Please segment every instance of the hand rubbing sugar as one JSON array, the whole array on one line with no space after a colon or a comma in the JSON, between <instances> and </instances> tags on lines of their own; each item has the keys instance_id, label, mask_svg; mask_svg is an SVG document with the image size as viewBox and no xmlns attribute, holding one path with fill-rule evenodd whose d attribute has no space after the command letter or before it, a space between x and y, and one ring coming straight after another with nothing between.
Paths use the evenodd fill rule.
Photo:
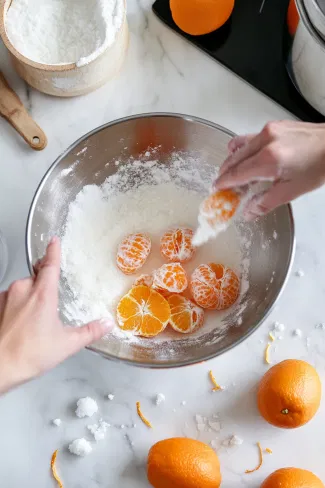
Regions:
<instances>
[{"instance_id":1,"label":"hand rubbing sugar","mask_svg":"<svg viewBox=\"0 0 325 488\"><path fill-rule=\"evenodd\" d=\"M84 438L80 438L73 441L68 447L69 450L72 454L83 457L87 455L92 451L92 447L90 443Z\"/></svg>"},{"instance_id":2,"label":"hand rubbing sugar","mask_svg":"<svg viewBox=\"0 0 325 488\"><path fill-rule=\"evenodd\" d=\"M89 397L84 397L86 398L82 398L77 401L77 408L75 412L77 417L82 418L86 417L90 417L95 413L98 411L98 407L97 402L93 399Z\"/></svg>"}]
</instances>

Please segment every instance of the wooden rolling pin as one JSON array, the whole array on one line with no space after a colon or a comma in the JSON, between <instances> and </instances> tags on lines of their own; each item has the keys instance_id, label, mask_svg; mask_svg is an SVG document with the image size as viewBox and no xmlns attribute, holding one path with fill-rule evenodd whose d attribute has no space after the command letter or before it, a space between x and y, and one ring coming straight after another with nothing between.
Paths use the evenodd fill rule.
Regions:
<instances>
[{"instance_id":1,"label":"wooden rolling pin","mask_svg":"<svg viewBox=\"0 0 325 488\"><path fill-rule=\"evenodd\" d=\"M45 148L47 144L47 140L46 136L42 130L30 116L16 93L12 90L1 72L0 73L0 115L6 119L26 141L33 150L41 150Z\"/></svg>"}]
</instances>

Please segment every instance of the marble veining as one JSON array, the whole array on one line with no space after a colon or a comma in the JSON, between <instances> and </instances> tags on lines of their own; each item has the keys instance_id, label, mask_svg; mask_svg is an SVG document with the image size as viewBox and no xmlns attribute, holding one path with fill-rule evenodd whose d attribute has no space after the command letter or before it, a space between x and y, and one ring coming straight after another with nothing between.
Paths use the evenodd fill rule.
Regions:
<instances>
[{"instance_id":1,"label":"marble veining","mask_svg":"<svg viewBox=\"0 0 325 488\"><path fill-rule=\"evenodd\" d=\"M268 425L258 416L255 399L257 383L267 368L263 361L264 349L272 323L277 320L285 324L283 339L272 344L270 355L272 363L290 357L306 359L316 366L323 381L325 377L325 331L315 326L325 320L324 282L325 260L325 229L322 211L325 203L325 192L323 188L294 203L297 240L296 258L289 282L276 308L261 328L240 346L207 363L175 370L155 371L135 368L107 361L85 350L45 376L0 398L1 440L0 484L10 488L27 487L40 488L56 486L49 472L49 463L52 452L59 447L58 468L67 488L144 488L149 486L146 480L145 462L148 449L157 440L172 436L188 436L208 442L216 440L218 446L233 433L245 440L240 447L218 449L220 457L225 488L242 487L258 488L265 477L274 469L289 465L311 469L325 481L323 420L325 407L323 402L318 414L312 422L303 428L290 432L279 430ZM44 172L63 150L83 134L102 124L126 115L154 111L180 112L207 118L239 133L258 131L268 120L292 117L281 108L166 28L151 13L151 0L128 0L128 17L131 35L127 60L120 74L99 90L82 98L58 99L41 94L30 88L15 74L4 47L0 44L0 68L37 122L47 133L49 144L46 150L38 153L31 151L4 120L0 120L0 227L7 239L10 252L10 263L3 289L12 281L27 274L24 244L25 225L30 202ZM97 443L89 457L80 460L68 453L67 446L76 437L93 438L86 427L101 418L112 425L105 439ZM88 395L96 399L100 411L91 419L77 419L74 412L77 399ZM220 432L198 431L195 419L196 414L208 417L218 413L221 425ZM264 466L256 473L247 476L243 471L255 467L258 459L256 441L273 450L273 455L265 455ZM135 401L141 401L142 408L154 426L151 431L137 418ZM212 393L208 375L211 368L221 384L226 386L225 391ZM154 404L155 395L162 392L167 400L159 406ZM296 327L303 331L301 339L291 335ZM52 420L59 417L63 420L60 428L51 424ZM300 278L294 274L299 268L306 274ZM112 402L107 399L108 393L115 394Z\"/></svg>"}]
</instances>

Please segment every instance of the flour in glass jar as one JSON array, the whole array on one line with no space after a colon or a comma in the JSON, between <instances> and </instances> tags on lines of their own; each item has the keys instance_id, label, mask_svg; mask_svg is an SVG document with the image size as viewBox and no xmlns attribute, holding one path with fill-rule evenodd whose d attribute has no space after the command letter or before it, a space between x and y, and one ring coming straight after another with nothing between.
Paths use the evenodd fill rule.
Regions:
<instances>
[{"instance_id":1,"label":"flour in glass jar","mask_svg":"<svg viewBox=\"0 0 325 488\"><path fill-rule=\"evenodd\" d=\"M208 192L214 173L213 168L188 155L176 154L172 156L168 166L161 166L158 161L149 159L149 152L139 161L130 160L125 162L111 162L118 171L113 175L108 177L101 186L93 185L85 186L70 205L66 222L62 237L62 269L63 277L70 291L70 296L63 305L63 314L69 322L79 324L110 315L115 316L116 306L121 297L129 290L136 278L143 273L150 273L164 262L159 250L159 241L162 234L169 228L180 226L196 227L199 205ZM241 294L245 294L248 288L247 276L249 267L249 259L244 259L243 253L247 253L249 247L247 237L244 238L235 226L231 226L218 237L218 241L211 241L198 248L195 258L185 266L189 275L200 264L207 262L219 262L229 266L242 277ZM152 240L152 252L144 267L136 275L126 276L116 267L116 253L118 245L122 238L132 232L147 232ZM141 340L116 328L116 334L123 339L137 341ZM222 322L228 312L218 312L217 326L222 327ZM216 326L216 317L211 322L207 318L204 332ZM160 335L166 337L167 331Z\"/></svg>"}]
</instances>

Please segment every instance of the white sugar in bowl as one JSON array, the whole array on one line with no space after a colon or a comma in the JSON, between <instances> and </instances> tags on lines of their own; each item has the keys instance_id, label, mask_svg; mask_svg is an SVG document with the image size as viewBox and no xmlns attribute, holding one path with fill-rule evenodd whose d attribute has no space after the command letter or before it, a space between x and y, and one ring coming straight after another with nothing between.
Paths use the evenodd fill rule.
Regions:
<instances>
[{"instance_id":1,"label":"white sugar in bowl","mask_svg":"<svg viewBox=\"0 0 325 488\"><path fill-rule=\"evenodd\" d=\"M8 13L16 0L0 0L0 36L9 52L14 66L19 75L30 85L40 91L50 95L65 97L82 95L90 92L103 85L120 71L126 55L129 37L126 13L126 0L106 0L106 5L104 0L93 1L92 4L100 4L104 10L108 4L115 4L114 21L116 28L112 31L114 24L103 27L102 22L100 25L103 30L103 41L97 44L95 49L73 62L58 62L57 53L73 53L74 46L70 44L65 51L62 39L57 40L57 49L53 51L53 57L46 62L40 62L36 56L40 53L46 55L46 41L38 48L33 37L32 28L28 29L21 25L25 35L20 38L20 30L16 28L17 34L15 44L8 24ZM37 2L30 0L32 10ZM85 34L89 37L92 32L89 28ZM76 43L82 36L82 34L76 37ZM50 36L47 43L51 47ZM83 40L86 48L88 44ZM55 62L51 63L52 58Z\"/></svg>"}]
</instances>

